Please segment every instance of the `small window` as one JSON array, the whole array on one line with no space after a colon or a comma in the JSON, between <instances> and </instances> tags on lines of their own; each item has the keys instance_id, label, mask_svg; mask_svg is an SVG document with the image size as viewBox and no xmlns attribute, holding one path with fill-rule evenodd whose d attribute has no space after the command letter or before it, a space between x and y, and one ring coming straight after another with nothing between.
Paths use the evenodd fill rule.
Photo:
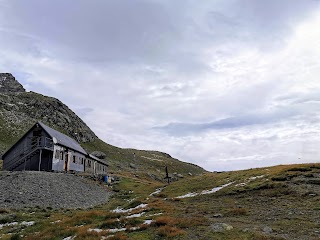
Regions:
<instances>
[{"instance_id":1,"label":"small window","mask_svg":"<svg viewBox=\"0 0 320 240\"><path fill-rule=\"evenodd\" d=\"M60 159L60 151L58 150L56 150L55 154L55 158L58 159Z\"/></svg>"},{"instance_id":2,"label":"small window","mask_svg":"<svg viewBox=\"0 0 320 240\"><path fill-rule=\"evenodd\" d=\"M63 160L64 160L64 156L63 151L60 151L60 159Z\"/></svg>"},{"instance_id":3,"label":"small window","mask_svg":"<svg viewBox=\"0 0 320 240\"><path fill-rule=\"evenodd\" d=\"M76 157L77 156L73 155L73 163L76 163Z\"/></svg>"}]
</instances>

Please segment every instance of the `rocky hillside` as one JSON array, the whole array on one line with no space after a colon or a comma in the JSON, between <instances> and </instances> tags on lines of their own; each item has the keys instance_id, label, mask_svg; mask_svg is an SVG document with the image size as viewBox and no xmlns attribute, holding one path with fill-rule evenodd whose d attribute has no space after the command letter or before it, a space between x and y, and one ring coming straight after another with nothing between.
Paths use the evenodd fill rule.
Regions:
<instances>
[{"instance_id":1,"label":"rocky hillside","mask_svg":"<svg viewBox=\"0 0 320 240\"><path fill-rule=\"evenodd\" d=\"M110 165L111 170L116 171L147 172L149 177L156 179L163 179L164 166L168 165L171 173L176 173L180 178L190 173L192 175L204 172L202 168L191 164L185 163L173 158L168 154L149 151L140 151L132 149L121 149L103 142L95 134L76 114L63 103L57 99L32 92L26 92L22 85L9 73L0 73L0 156L28 130L35 122L39 120L79 141L89 153L99 151L98 154L101 158L107 158ZM134 152L136 155L135 159L133 156Z\"/></svg>"},{"instance_id":2,"label":"rocky hillside","mask_svg":"<svg viewBox=\"0 0 320 240\"><path fill-rule=\"evenodd\" d=\"M85 142L92 141L97 138L93 131L71 110L67 106L57 99L51 97L47 97L37 93L31 92L26 92L20 83L9 73L0 73L0 137L0 155L2 155L7 147L13 143L32 125L39 120L51 126L56 128L81 142Z\"/></svg>"}]
</instances>

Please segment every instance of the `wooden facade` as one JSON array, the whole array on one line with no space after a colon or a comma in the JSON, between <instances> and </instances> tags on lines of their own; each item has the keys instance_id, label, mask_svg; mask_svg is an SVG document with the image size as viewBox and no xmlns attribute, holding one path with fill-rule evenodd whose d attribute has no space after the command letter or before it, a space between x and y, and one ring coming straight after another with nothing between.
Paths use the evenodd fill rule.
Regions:
<instances>
[{"instance_id":1,"label":"wooden facade","mask_svg":"<svg viewBox=\"0 0 320 240\"><path fill-rule=\"evenodd\" d=\"M96 175L103 175L107 174L107 166L106 162L95 157L89 154L73 139L51 128L40 122L37 122L26 134L3 155L3 169L10 171L21 171L25 170L42 171L54 171L61 172L65 171L84 172Z\"/></svg>"}]
</instances>

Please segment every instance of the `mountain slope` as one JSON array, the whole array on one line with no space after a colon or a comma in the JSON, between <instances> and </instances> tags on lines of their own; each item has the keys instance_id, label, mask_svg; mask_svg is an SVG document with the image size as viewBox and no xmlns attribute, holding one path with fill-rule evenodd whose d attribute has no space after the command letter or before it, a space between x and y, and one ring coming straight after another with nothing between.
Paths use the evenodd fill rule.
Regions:
<instances>
[{"instance_id":1,"label":"mountain slope","mask_svg":"<svg viewBox=\"0 0 320 240\"><path fill-rule=\"evenodd\" d=\"M46 202L42 207L28 208L19 210L7 209L0 209L3 216L0 220L0 239L12 239L16 235L24 235L23 239L32 240L51 239L121 239L172 239L187 240L191 239L250 240L315 240L320 238L320 219L319 215L320 205L320 163L269 167L230 172L216 173L208 173L184 179L166 186L162 183L145 179L139 179L129 174L120 176L120 181L109 187L115 191L107 203L87 210L73 209L73 210L45 208ZM28 226L23 226L27 223L33 223ZM47 189L39 190L47 193ZM3 199L10 199L10 195Z\"/></svg>"},{"instance_id":2,"label":"mountain slope","mask_svg":"<svg viewBox=\"0 0 320 240\"><path fill-rule=\"evenodd\" d=\"M67 106L57 99L32 92L26 92L22 85L10 74L6 73L4 74L0 73L0 156L28 130L35 122L40 120L51 127L56 129L77 140L89 152L98 151L105 152L111 171L120 171L140 172L158 180L163 179L164 171L164 167L168 166L170 172L185 175L198 174L205 171L201 168L192 164L182 162L176 159L171 158L168 154L158 152L119 148L108 144L99 139L91 129L71 110Z\"/></svg>"}]
</instances>

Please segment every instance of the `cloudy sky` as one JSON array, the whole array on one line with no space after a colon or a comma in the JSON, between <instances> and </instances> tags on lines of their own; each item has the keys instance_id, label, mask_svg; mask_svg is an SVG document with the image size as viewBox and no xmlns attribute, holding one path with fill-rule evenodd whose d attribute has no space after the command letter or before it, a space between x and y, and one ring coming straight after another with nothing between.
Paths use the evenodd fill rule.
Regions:
<instances>
[{"instance_id":1,"label":"cloudy sky","mask_svg":"<svg viewBox=\"0 0 320 240\"><path fill-rule=\"evenodd\" d=\"M12 72L27 90L34 91L60 99L78 114L101 139L115 146L164 151L179 159L197 164L208 170L231 170L290 163L320 162L320 0L110 0L80 0L76 1L54 0L0 0L0 72Z\"/></svg>"}]
</instances>

